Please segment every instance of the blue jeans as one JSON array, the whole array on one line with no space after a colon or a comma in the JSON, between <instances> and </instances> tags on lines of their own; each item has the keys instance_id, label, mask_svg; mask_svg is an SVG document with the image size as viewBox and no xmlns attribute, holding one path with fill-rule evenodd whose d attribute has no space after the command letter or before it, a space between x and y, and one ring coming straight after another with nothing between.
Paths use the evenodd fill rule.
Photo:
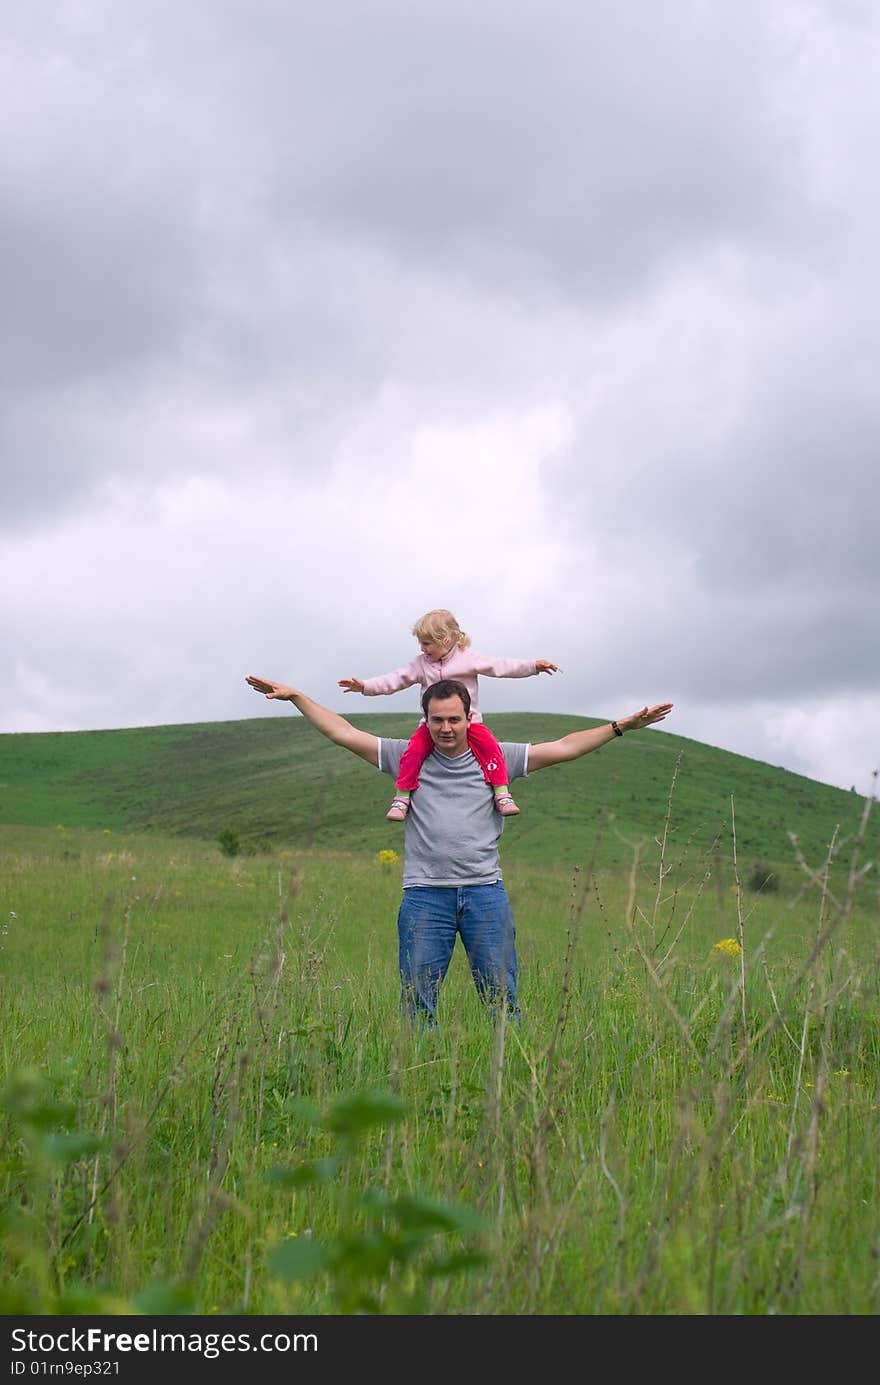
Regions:
<instances>
[{"instance_id":1,"label":"blue jeans","mask_svg":"<svg viewBox=\"0 0 880 1385\"><path fill-rule=\"evenodd\" d=\"M517 969L514 920L504 886L498 883L449 887L442 886L410 887L404 890L398 916L399 956L402 1007L412 1022L420 1018L429 1028L435 1024L438 991L450 965L457 935L461 936L478 994L494 1013L503 998L510 1017L519 1020L516 995Z\"/></svg>"}]
</instances>

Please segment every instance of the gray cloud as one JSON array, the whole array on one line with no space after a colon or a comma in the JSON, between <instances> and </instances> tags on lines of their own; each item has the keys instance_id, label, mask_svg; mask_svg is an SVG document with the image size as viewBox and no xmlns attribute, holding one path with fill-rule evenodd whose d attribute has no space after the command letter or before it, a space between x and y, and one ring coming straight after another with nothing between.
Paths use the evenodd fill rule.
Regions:
<instances>
[{"instance_id":1,"label":"gray cloud","mask_svg":"<svg viewBox=\"0 0 880 1385\"><path fill-rule=\"evenodd\" d=\"M281 4L61 6L37 1L9 16L0 53L8 141L0 158L3 206L0 579L12 599L1 621L3 730L266 714L242 680L246 671L296 678L345 711L335 679L404 662L413 618L436 603L458 608L487 652L545 655L564 663L563 678L491 688L492 705L612 715L629 698L674 696L682 734L719 735L837 783L855 772L838 725L857 713L880 760L877 638L877 211L872 146L879 97L870 59L879 24L871 6L812 3L577 5ZM797 707L822 721L822 736L805 737Z\"/></svg>"},{"instance_id":2,"label":"gray cloud","mask_svg":"<svg viewBox=\"0 0 880 1385\"><path fill-rule=\"evenodd\" d=\"M772 97L765 22L753 7L702 23L696 6L679 7L679 18L691 21L686 46L667 8L552 5L511 14L509 7L461 7L456 13L411 11L408 22L395 15L394 42L369 13L357 42L358 74L345 71L345 103L353 118L349 128L335 130L314 170L291 169L291 205L305 200L324 214L433 263L439 258L499 287L535 276L583 302L636 294L646 277L709 242L769 232L786 236L782 212L798 196L786 122L767 120Z\"/></svg>"}]
</instances>

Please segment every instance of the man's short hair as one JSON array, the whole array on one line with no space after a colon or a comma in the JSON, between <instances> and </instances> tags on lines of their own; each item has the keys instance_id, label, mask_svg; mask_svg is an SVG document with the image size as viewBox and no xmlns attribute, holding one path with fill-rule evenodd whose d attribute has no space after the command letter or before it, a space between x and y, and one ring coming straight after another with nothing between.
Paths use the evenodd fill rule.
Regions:
<instances>
[{"instance_id":1,"label":"man's short hair","mask_svg":"<svg viewBox=\"0 0 880 1385\"><path fill-rule=\"evenodd\" d=\"M460 698L466 715L470 715L471 700L469 692L464 684L456 680L444 679L429 686L422 695L421 701L423 712L427 719L429 712L429 705L431 701L456 696Z\"/></svg>"}]
</instances>

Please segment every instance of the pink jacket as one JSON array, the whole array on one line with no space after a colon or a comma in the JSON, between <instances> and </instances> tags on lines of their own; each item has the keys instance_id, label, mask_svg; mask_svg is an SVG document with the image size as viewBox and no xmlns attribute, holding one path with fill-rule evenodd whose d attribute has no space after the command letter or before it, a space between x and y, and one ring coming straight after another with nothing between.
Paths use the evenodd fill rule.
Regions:
<instances>
[{"instance_id":1,"label":"pink jacket","mask_svg":"<svg viewBox=\"0 0 880 1385\"><path fill-rule=\"evenodd\" d=\"M480 723L483 719L478 706L478 675L513 678L529 677L537 674L536 662L505 658L491 658L456 646L436 664L431 662L421 653L405 667L365 680L363 692L365 696L388 695L419 683L423 690L444 679L454 679L464 684L470 695L473 720Z\"/></svg>"}]
</instances>

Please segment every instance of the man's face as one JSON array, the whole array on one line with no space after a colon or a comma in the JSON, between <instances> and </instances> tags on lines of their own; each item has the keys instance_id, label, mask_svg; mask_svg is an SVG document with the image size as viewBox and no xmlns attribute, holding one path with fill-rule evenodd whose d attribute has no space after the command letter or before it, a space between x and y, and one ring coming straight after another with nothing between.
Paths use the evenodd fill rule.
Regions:
<instances>
[{"instance_id":1,"label":"man's face","mask_svg":"<svg viewBox=\"0 0 880 1385\"><path fill-rule=\"evenodd\" d=\"M447 756L454 757L464 753L467 748L467 730L471 717L465 713L461 697L455 694L447 698L436 698L429 701L426 715L427 725L435 747Z\"/></svg>"}]
</instances>

